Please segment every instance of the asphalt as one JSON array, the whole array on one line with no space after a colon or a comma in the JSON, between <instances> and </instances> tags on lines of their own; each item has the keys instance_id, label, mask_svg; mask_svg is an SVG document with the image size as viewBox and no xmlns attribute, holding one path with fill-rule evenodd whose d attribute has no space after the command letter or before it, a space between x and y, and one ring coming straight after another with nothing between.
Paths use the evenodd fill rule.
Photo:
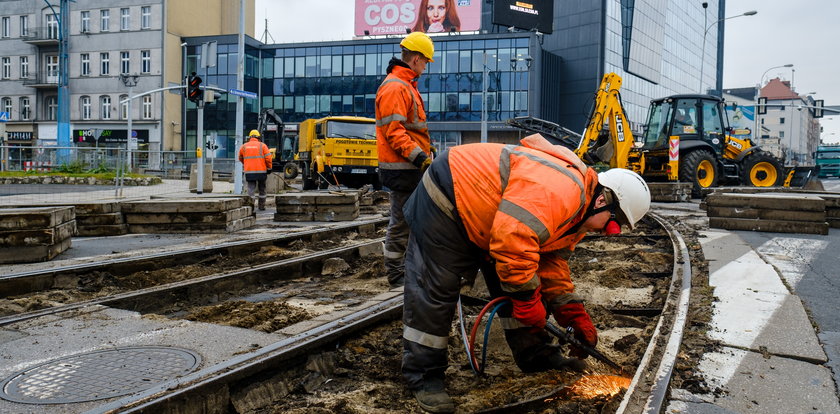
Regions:
<instances>
[{"instance_id":1,"label":"asphalt","mask_svg":"<svg viewBox=\"0 0 840 414\"><path fill-rule=\"evenodd\" d=\"M710 394L693 394L685 390L671 389L666 413L840 413L836 374L840 372L840 321L836 316L840 310L840 283L836 269L840 230L831 228L828 236L800 235L707 229L701 233L702 250L709 263L710 281L717 299L714 305L712 325L707 335L721 345L704 355L697 369L711 387ZM137 250L159 250L197 243L212 243L217 236L183 236L125 235L116 244L114 238L75 238L71 249L50 265L102 258L103 246L116 254L136 254ZM34 205L63 202L159 197L194 197L185 181L165 180L160 186L140 188L126 187L121 196L115 196L114 189L43 194L10 195L0 196L0 205ZM708 227L708 220L697 202L685 203L654 203L654 211L665 216L676 216ZM233 184L215 181L213 192L201 195L209 197L232 193ZM258 215L258 222L276 232L269 210ZM120 342L120 332L116 332L102 343ZM0 330L0 343L16 339L3 337L14 333ZM256 230L240 232L232 237L253 237ZM827 190L840 191L840 180L826 186ZM61 343L56 343L51 355L62 355ZM26 367L16 366L0 370L4 374ZM249 338L249 343L261 343L271 338ZM44 325L45 332L36 336L50 337L49 326ZM132 329L138 336L143 329L141 323ZM225 348L220 355L237 351Z\"/></svg>"}]
</instances>

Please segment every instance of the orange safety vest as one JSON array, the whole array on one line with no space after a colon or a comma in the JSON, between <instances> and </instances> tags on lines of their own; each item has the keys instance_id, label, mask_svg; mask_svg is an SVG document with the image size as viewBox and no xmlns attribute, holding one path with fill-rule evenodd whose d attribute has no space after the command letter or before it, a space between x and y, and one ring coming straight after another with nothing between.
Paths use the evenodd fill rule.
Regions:
<instances>
[{"instance_id":1,"label":"orange safety vest","mask_svg":"<svg viewBox=\"0 0 840 414\"><path fill-rule=\"evenodd\" d=\"M430 139L426 122L426 115L421 96L417 88L416 80L417 74L412 69L395 65L377 90L375 109L378 157L379 161L379 168L385 170L418 170L413 162L421 153L430 154Z\"/></svg>"},{"instance_id":2,"label":"orange safety vest","mask_svg":"<svg viewBox=\"0 0 840 414\"><path fill-rule=\"evenodd\" d=\"M567 260L576 245L585 235L577 232L566 233L582 220L595 191L598 180L597 174L568 149L551 144L539 135L532 135L521 140L522 146L495 144L468 144L450 148L449 158L457 210L471 241L488 252L494 260L503 290L507 292L527 292L540 289L544 298L555 306L579 299L575 296Z\"/></svg>"},{"instance_id":3,"label":"orange safety vest","mask_svg":"<svg viewBox=\"0 0 840 414\"><path fill-rule=\"evenodd\" d=\"M272 169L272 156L267 146L258 139L251 137L249 141L240 147L239 156L239 161L243 163L243 169L246 174L252 173L266 173Z\"/></svg>"}]
</instances>

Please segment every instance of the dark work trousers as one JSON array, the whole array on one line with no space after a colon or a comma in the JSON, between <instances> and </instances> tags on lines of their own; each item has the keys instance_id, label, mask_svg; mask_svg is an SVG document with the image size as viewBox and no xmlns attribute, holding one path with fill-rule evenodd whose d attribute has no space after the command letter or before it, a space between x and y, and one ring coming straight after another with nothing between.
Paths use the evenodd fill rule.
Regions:
<instances>
[{"instance_id":1,"label":"dark work trousers","mask_svg":"<svg viewBox=\"0 0 840 414\"><path fill-rule=\"evenodd\" d=\"M409 227L405 220L403 213L403 208L412 191L392 190L390 192L390 217L383 248L384 261L385 271L388 281L392 285L400 285L403 283L405 271L404 264L406 248L409 236Z\"/></svg>"},{"instance_id":2,"label":"dark work trousers","mask_svg":"<svg viewBox=\"0 0 840 414\"><path fill-rule=\"evenodd\" d=\"M250 180L247 174L246 177L247 188L248 194L251 199L252 203L256 200L255 193L259 194L258 195L259 206L264 208L265 204L266 197L266 174L262 174L262 179Z\"/></svg>"},{"instance_id":3,"label":"dark work trousers","mask_svg":"<svg viewBox=\"0 0 840 414\"><path fill-rule=\"evenodd\" d=\"M420 388L426 379L442 379L448 364L448 350L449 335L462 281L473 282L477 271L481 269L492 297L502 296L499 279L486 251L479 248L469 240L456 209L452 209L452 219L434 202L427 185L430 180L454 207L454 194L451 174L448 163L448 153L444 153L427 169L427 175L406 203L405 216L411 230L406 255L403 322L404 326L404 346L402 372L410 389ZM511 306L505 306L497 313L502 320L513 321L505 331L507 340L517 362L524 371L532 371L540 361L536 358L544 355L549 339L546 333L532 334L530 328L521 328L511 317Z\"/></svg>"}]
</instances>

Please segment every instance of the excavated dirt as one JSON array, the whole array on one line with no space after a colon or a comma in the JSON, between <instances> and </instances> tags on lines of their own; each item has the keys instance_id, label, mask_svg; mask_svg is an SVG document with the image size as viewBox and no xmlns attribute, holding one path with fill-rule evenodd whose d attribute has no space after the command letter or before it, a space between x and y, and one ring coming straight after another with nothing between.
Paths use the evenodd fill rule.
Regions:
<instances>
[{"instance_id":1,"label":"excavated dirt","mask_svg":"<svg viewBox=\"0 0 840 414\"><path fill-rule=\"evenodd\" d=\"M253 266L298 256L317 251L338 247L367 239L359 237L357 233L352 233L340 240L326 240L311 242L299 240L291 243L287 247L266 246L251 254L234 257L220 255L206 259L198 263L161 269L140 271L124 275L114 275L110 273L97 271L89 273L71 282L70 286L37 293L0 299L0 316L6 316L89 300L124 292L192 279L233 270L247 266Z\"/></svg>"},{"instance_id":2,"label":"excavated dirt","mask_svg":"<svg viewBox=\"0 0 840 414\"><path fill-rule=\"evenodd\" d=\"M270 413L362 413L422 412L405 386L400 374L402 351L402 323L395 321L387 325L376 327L321 354L309 355L309 364L275 375L274 380L282 383L282 394L269 406L247 412ZM639 364L656 322L656 317L615 314L614 309L654 308L663 306L670 278L658 274L671 273L673 262L672 247L664 232L648 223L630 237L584 239L570 261L573 279L583 295L599 289L616 297L637 290L646 291L645 302L630 306L618 301L601 303L590 297L586 306L599 331L599 350L630 372ZM588 368L584 373L558 371L524 374L516 367L497 322L493 324L489 340L485 373L477 376L470 368L455 320L449 340L449 367L447 371L447 390L458 404L458 412L479 412L503 407L505 412L594 413L615 411L623 395L588 397L579 396L567 389L584 375L615 374L607 366L591 358L587 358ZM465 307L468 330L480 308ZM469 295L483 296L479 277Z\"/></svg>"}]
</instances>

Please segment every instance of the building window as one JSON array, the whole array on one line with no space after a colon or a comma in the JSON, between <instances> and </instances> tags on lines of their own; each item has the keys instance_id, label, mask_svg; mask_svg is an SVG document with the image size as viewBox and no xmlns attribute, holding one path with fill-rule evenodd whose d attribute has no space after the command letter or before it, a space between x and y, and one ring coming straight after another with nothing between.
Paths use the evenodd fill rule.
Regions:
<instances>
[{"instance_id":1,"label":"building window","mask_svg":"<svg viewBox=\"0 0 840 414\"><path fill-rule=\"evenodd\" d=\"M57 116L57 96L50 96L46 98L47 120L55 121Z\"/></svg>"},{"instance_id":2,"label":"building window","mask_svg":"<svg viewBox=\"0 0 840 414\"><path fill-rule=\"evenodd\" d=\"M120 117L122 120L126 120L128 116L128 95L122 95L119 97L120 107Z\"/></svg>"},{"instance_id":3,"label":"building window","mask_svg":"<svg viewBox=\"0 0 840 414\"><path fill-rule=\"evenodd\" d=\"M0 37L7 38L11 36L10 29L10 17L2 17L2 21L0 21Z\"/></svg>"},{"instance_id":4,"label":"building window","mask_svg":"<svg viewBox=\"0 0 840 414\"><path fill-rule=\"evenodd\" d=\"M784 138L784 136L785 138L784 131L780 131L779 133L779 137L782 138Z\"/></svg>"},{"instance_id":5,"label":"building window","mask_svg":"<svg viewBox=\"0 0 840 414\"><path fill-rule=\"evenodd\" d=\"M780 122L778 123L783 124L785 123L785 119L784 117L780 117Z\"/></svg>"},{"instance_id":6,"label":"building window","mask_svg":"<svg viewBox=\"0 0 840 414\"><path fill-rule=\"evenodd\" d=\"M90 31L90 11L81 11L81 33L89 33Z\"/></svg>"},{"instance_id":7,"label":"building window","mask_svg":"<svg viewBox=\"0 0 840 414\"><path fill-rule=\"evenodd\" d=\"M57 55L48 55L46 61L47 83L58 83L59 69L59 60Z\"/></svg>"},{"instance_id":8,"label":"building window","mask_svg":"<svg viewBox=\"0 0 840 414\"><path fill-rule=\"evenodd\" d=\"M103 52L105 53L100 53L100 60L101 64L100 71L100 75L109 75L110 70L109 53L107 52Z\"/></svg>"},{"instance_id":9,"label":"building window","mask_svg":"<svg viewBox=\"0 0 840 414\"><path fill-rule=\"evenodd\" d=\"M148 95L143 97L143 101L142 105L143 109L143 119L152 119L152 96Z\"/></svg>"},{"instance_id":10,"label":"building window","mask_svg":"<svg viewBox=\"0 0 840 414\"><path fill-rule=\"evenodd\" d=\"M8 97L4 97L2 101L2 112L6 112L10 114L9 116L11 116L12 110L12 99Z\"/></svg>"},{"instance_id":11,"label":"building window","mask_svg":"<svg viewBox=\"0 0 840 414\"><path fill-rule=\"evenodd\" d=\"M47 19L48 39L59 39L58 32L58 21L56 15L52 14L48 14Z\"/></svg>"},{"instance_id":12,"label":"building window","mask_svg":"<svg viewBox=\"0 0 840 414\"><path fill-rule=\"evenodd\" d=\"M28 56L22 56L18 59L20 59L20 78L28 78L29 76L29 61Z\"/></svg>"},{"instance_id":13,"label":"building window","mask_svg":"<svg viewBox=\"0 0 840 414\"><path fill-rule=\"evenodd\" d=\"M130 29L130 9L128 8L122 8L120 11L120 30L125 31Z\"/></svg>"},{"instance_id":14,"label":"building window","mask_svg":"<svg viewBox=\"0 0 840 414\"><path fill-rule=\"evenodd\" d=\"M144 50L142 51L141 52L141 72L144 73L150 73L151 71L151 60L150 51L148 50Z\"/></svg>"},{"instance_id":15,"label":"building window","mask_svg":"<svg viewBox=\"0 0 840 414\"><path fill-rule=\"evenodd\" d=\"M130 56L128 51L124 51L120 52L120 73L124 74L128 74L130 70Z\"/></svg>"},{"instance_id":16,"label":"building window","mask_svg":"<svg viewBox=\"0 0 840 414\"><path fill-rule=\"evenodd\" d=\"M28 20L28 16L27 15L24 15L20 16L20 36L25 38L28 34L29 28Z\"/></svg>"},{"instance_id":17,"label":"building window","mask_svg":"<svg viewBox=\"0 0 840 414\"><path fill-rule=\"evenodd\" d=\"M90 55L87 53L83 53L80 55L81 65L81 76L89 76L90 74Z\"/></svg>"},{"instance_id":18,"label":"building window","mask_svg":"<svg viewBox=\"0 0 840 414\"><path fill-rule=\"evenodd\" d=\"M111 97L106 95L100 97L101 119L106 120L111 119Z\"/></svg>"},{"instance_id":19,"label":"building window","mask_svg":"<svg viewBox=\"0 0 840 414\"><path fill-rule=\"evenodd\" d=\"M20 120L29 120L31 116L31 112L30 101L28 97L20 97Z\"/></svg>"},{"instance_id":20,"label":"building window","mask_svg":"<svg viewBox=\"0 0 840 414\"><path fill-rule=\"evenodd\" d=\"M2 59L2 63L0 63L0 65L2 72L2 79L10 79L11 77L11 58L7 57L3 57Z\"/></svg>"},{"instance_id":21,"label":"building window","mask_svg":"<svg viewBox=\"0 0 840 414\"><path fill-rule=\"evenodd\" d=\"M100 11L100 31L104 32L108 32L109 30L110 10L106 9Z\"/></svg>"},{"instance_id":22,"label":"building window","mask_svg":"<svg viewBox=\"0 0 840 414\"><path fill-rule=\"evenodd\" d=\"M91 100L89 96L82 96L80 100L81 112L81 116L83 120L91 120Z\"/></svg>"},{"instance_id":23,"label":"building window","mask_svg":"<svg viewBox=\"0 0 840 414\"><path fill-rule=\"evenodd\" d=\"M151 15L151 7L149 6L144 6L142 7L141 8L141 29L150 29L151 25L150 23Z\"/></svg>"}]
</instances>

